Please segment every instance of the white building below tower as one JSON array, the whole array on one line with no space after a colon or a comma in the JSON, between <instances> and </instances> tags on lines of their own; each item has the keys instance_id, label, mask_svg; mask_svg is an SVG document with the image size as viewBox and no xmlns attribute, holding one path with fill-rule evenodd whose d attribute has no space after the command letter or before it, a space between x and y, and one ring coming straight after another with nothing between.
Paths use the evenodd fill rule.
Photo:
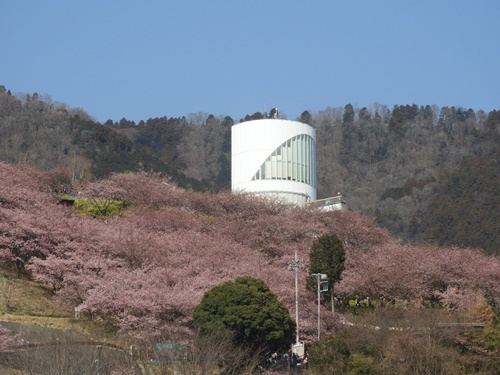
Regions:
<instances>
[{"instance_id":1,"label":"white building below tower","mask_svg":"<svg viewBox=\"0 0 500 375\"><path fill-rule=\"evenodd\" d=\"M298 205L302 205L309 201L316 200L316 133L313 127L304 123L279 119L264 119L244 122L232 126L232 192L246 192L275 197L287 203Z\"/></svg>"}]
</instances>

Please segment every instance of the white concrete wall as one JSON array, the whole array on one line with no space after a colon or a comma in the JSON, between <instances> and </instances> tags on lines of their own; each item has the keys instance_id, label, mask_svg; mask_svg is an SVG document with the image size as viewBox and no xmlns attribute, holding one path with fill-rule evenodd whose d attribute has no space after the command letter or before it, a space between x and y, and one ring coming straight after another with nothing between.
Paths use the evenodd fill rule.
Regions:
<instances>
[{"instance_id":1,"label":"white concrete wall","mask_svg":"<svg viewBox=\"0 0 500 375\"><path fill-rule=\"evenodd\" d=\"M307 200L316 200L316 188L311 184L290 180L270 179L252 181L252 178L269 156L281 145L286 141L301 134L309 135L315 142L316 138L315 128L300 122L277 119L265 119L244 122L232 126L232 190L259 193L281 194L285 197L295 194L301 197L298 202L292 200L290 203L299 204L303 203ZM314 175L316 170L316 154L310 156L313 161Z\"/></svg>"}]
</instances>

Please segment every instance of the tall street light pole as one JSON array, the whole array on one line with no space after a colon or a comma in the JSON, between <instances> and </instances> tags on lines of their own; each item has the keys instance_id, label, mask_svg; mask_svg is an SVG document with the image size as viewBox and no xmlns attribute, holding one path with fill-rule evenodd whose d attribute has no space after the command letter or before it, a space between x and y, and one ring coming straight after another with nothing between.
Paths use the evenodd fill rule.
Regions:
<instances>
[{"instance_id":1,"label":"tall street light pole","mask_svg":"<svg viewBox=\"0 0 500 375\"><path fill-rule=\"evenodd\" d=\"M288 262L288 270L296 272L295 273L295 309L296 331L296 344L300 343L299 342L299 315L298 310L299 312L298 291L298 274L301 260L298 259L297 250L295 250L295 259Z\"/></svg>"},{"instance_id":2,"label":"tall street light pole","mask_svg":"<svg viewBox=\"0 0 500 375\"><path fill-rule=\"evenodd\" d=\"M318 320L317 327L318 325L317 331L318 341L320 338L320 331L321 333L320 324L320 293L328 291L328 279L326 274L315 273L310 275L317 278L317 310L318 308L317 314Z\"/></svg>"}]
</instances>

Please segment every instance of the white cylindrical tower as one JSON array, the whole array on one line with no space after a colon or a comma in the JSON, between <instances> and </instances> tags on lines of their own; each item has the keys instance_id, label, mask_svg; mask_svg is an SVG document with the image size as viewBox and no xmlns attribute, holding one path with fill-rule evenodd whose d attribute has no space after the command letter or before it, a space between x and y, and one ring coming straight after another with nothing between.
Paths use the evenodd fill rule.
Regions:
<instances>
[{"instance_id":1,"label":"white cylindrical tower","mask_svg":"<svg viewBox=\"0 0 500 375\"><path fill-rule=\"evenodd\" d=\"M308 201L316 199L316 133L313 127L304 123L279 119L265 119L244 122L232 126L232 191L237 192L242 191L273 196L287 203L301 205Z\"/></svg>"}]
</instances>

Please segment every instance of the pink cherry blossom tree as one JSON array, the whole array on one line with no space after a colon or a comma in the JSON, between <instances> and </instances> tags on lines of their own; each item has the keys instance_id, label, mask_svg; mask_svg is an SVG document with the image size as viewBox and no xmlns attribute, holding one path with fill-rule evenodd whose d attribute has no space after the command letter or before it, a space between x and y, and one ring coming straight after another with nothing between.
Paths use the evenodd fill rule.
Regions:
<instances>
[{"instance_id":1,"label":"pink cherry blossom tree","mask_svg":"<svg viewBox=\"0 0 500 375\"><path fill-rule=\"evenodd\" d=\"M500 262L498 258L484 255L478 250L426 245L406 245L390 236L387 231L377 227L374 221L353 211L323 212L310 208L293 208L242 194L221 193L215 194L185 191L159 175L142 172L114 175L108 179L93 183L82 189L84 196L121 200L129 204L120 217L98 220L79 215L50 196L50 189L42 172L31 171L0 163L0 261L4 266L20 264L17 270L53 288L55 296L62 302L80 307L82 311L113 322L123 331L143 336L159 329L175 329L188 333L193 311L207 290L226 281L246 275L263 280L295 317L294 274L286 267L297 249L301 263L299 274L299 328L304 338L316 336L316 296L305 288L309 276L308 261L312 245L318 237L335 234L342 240L346 251L345 269L340 282L336 286L336 292L348 296L365 296L412 300L422 297L436 296L451 305L458 305L461 299L447 291L447 286L453 287L461 295L480 295L490 301L500 296ZM325 329L334 329L334 317L325 310L322 314Z\"/></svg>"}]
</instances>

